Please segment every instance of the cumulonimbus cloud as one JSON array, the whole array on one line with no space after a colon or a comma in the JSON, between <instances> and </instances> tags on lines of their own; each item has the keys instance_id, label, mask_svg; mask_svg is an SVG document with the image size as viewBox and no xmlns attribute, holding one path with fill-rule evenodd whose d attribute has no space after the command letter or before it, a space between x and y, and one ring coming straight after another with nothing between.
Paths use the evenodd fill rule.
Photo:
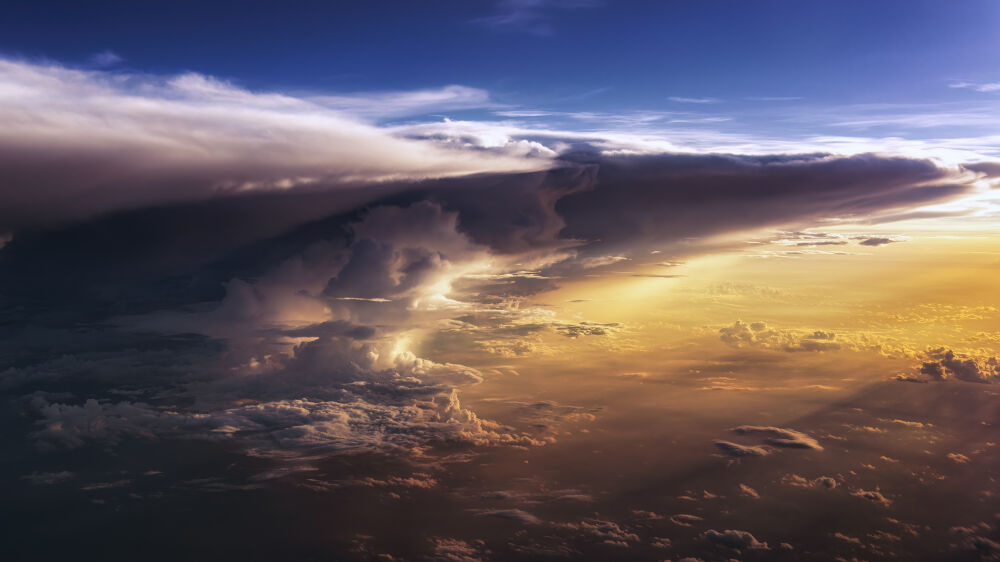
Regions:
<instances>
[{"instance_id":1,"label":"cumulonimbus cloud","mask_svg":"<svg viewBox=\"0 0 1000 562\"><path fill-rule=\"evenodd\" d=\"M301 97L277 93L254 92L212 77L191 73L166 77L67 68L53 63L39 64L0 58L0 171L0 231L80 218L112 210L256 189L280 189L405 178L413 179L487 172L545 168L545 161L400 138L358 117L358 100L349 96ZM480 90L452 86L443 90L381 96L398 111L440 108L452 103L464 107L486 103L489 97Z\"/></svg>"}]
</instances>

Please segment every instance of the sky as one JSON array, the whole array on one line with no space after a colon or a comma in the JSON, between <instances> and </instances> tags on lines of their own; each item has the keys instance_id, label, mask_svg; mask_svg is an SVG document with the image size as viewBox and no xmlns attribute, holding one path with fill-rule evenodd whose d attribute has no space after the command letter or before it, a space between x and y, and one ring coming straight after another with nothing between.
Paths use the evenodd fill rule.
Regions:
<instances>
[{"instance_id":1,"label":"sky","mask_svg":"<svg viewBox=\"0 0 1000 562\"><path fill-rule=\"evenodd\" d=\"M465 562L536 560L1000 560L1000 450L996 446L1000 348L1000 2L815 1L378 0L365 3L11 2L0 21L0 457L1 529L14 560L399 560Z\"/></svg>"}]
</instances>

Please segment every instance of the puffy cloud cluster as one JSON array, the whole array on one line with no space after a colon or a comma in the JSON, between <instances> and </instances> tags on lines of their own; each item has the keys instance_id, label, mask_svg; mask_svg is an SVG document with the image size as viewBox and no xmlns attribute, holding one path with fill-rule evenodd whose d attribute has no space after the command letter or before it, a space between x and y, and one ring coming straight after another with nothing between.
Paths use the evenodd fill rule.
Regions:
<instances>
[{"instance_id":1,"label":"puffy cloud cluster","mask_svg":"<svg viewBox=\"0 0 1000 562\"><path fill-rule=\"evenodd\" d=\"M724 327L719 330L721 341L736 347L755 347L793 352L798 351L824 351L837 350L841 348L841 344L835 340L836 336L833 332L817 331L807 333L769 328L765 322L755 322L749 323L738 320L730 326Z\"/></svg>"},{"instance_id":2,"label":"puffy cloud cluster","mask_svg":"<svg viewBox=\"0 0 1000 562\"><path fill-rule=\"evenodd\" d=\"M423 401L388 403L368 401L358 396L345 396L340 400L274 400L233 408L200 412L182 412L158 409L142 403L100 403L92 398L79 406L35 400L41 429L32 434L42 449L57 447L78 448L90 442L113 444L125 438L240 439L254 454L284 457L367 450L410 450L428 442L451 441L485 445L502 444L524 446L540 443L527 436L513 433L496 423L480 419L472 412L462 407L453 391L446 395L434 395Z\"/></svg>"},{"instance_id":3,"label":"puffy cloud cluster","mask_svg":"<svg viewBox=\"0 0 1000 562\"><path fill-rule=\"evenodd\" d=\"M892 500L886 497L878 490L872 490L858 489L851 492L852 495L886 507L890 506L892 504Z\"/></svg>"},{"instance_id":4,"label":"puffy cloud cluster","mask_svg":"<svg viewBox=\"0 0 1000 562\"><path fill-rule=\"evenodd\" d=\"M965 526L956 526L949 529L949 532L959 538L961 542L960 547L964 550L972 551L978 553L980 560L1000 560L1000 541L985 535L996 534L988 523L981 522L977 524Z\"/></svg>"},{"instance_id":5,"label":"puffy cloud cluster","mask_svg":"<svg viewBox=\"0 0 1000 562\"><path fill-rule=\"evenodd\" d=\"M926 354L928 361L923 362L920 368L920 373L934 380L943 380L949 378L970 382L985 383L992 383L1000 378L1000 360L996 357L972 356L957 354L953 351L942 347L928 350Z\"/></svg>"},{"instance_id":6,"label":"puffy cloud cluster","mask_svg":"<svg viewBox=\"0 0 1000 562\"><path fill-rule=\"evenodd\" d=\"M434 560L441 562L480 562L485 559L487 552L484 548L482 541L470 542L457 539L437 537L432 539L432 544L434 551Z\"/></svg>"},{"instance_id":7,"label":"puffy cloud cluster","mask_svg":"<svg viewBox=\"0 0 1000 562\"><path fill-rule=\"evenodd\" d=\"M565 523L561 525L562 527L578 531L586 537L613 546L627 547L640 540L636 534L624 529L617 522L598 519L587 519L576 523Z\"/></svg>"},{"instance_id":8,"label":"puffy cloud cluster","mask_svg":"<svg viewBox=\"0 0 1000 562\"><path fill-rule=\"evenodd\" d=\"M730 530L718 531L711 529L702 534L703 539L715 544L738 550L770 550L768 543L759 541L749 532L738 530Z\"/></svg>"},{"instance_id":9,"label":"puffy cloud cluster","mask_svg":"<svg viewBox=\"0 0 1000 562\"><path fill-rule=\"evenodd\" d=\"M196 408L165 408L130 402L101 402L91 399L78 406L35 399L41 427L33 436L43 446L79 447L90 441L115 443L126 437L239 438L258 454L290 452L299 455L355 450L412 449L425 442L454 441L477 444L537 445L543 442L481 418L460 404L457 390L482 381L482 373L462 365L435 362L417 356L408 349L406 332L442 310L450 311L463 305L448 298L451 280L484 267L489 254L456 230L457 215L425 201L408 207L378 207L349 227L354 238L347 246L322 242L272 268L255 281L232 280L226 286L226 296L208 312L173 312L134 317L126 322L163 331L196 331L228 342L222 365L235 374L198 383ZM531 409L554 421L573 413L555 404L545 403Z\"/></svg>"},{"instance_id":10,"label":"puffy cloud cluster","mask_svg":"<svg viewBox=\"0 0 1000 562\"><path fill-rule=\"evenodd\" d=\"M713 444L727 456L735 458L748 457L759 457L768 455L776 451L776 448L807 449L822 451L823 447L819 444L817 440L804 433L790 429L767 426L755 426L745 425L730 429L735 433L742 435L764 435L764 445L748 445L725 440L715 440Z\"/></svg>"},{"instance_id":11,"label":"puffy cloud cluster","mask_svg":"<svg viewBox=\"0 0 1000 562\"><path fill-rule=\"evenodd\" d=\"M837 479L827 476L822 476L812 479L808 479L796 474L789 474L781 477L781 482L788 485L796 487L805 488L833 489L837 487Z\"/></svg>"}]
</instances>

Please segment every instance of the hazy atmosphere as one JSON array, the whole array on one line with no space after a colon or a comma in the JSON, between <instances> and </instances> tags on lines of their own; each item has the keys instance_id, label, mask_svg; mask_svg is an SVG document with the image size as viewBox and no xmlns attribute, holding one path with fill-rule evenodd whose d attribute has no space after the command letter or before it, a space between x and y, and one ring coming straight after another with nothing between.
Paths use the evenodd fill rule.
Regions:
<instances>
[{"instance_id":1,"label":"hazy atmosphere","mask_svg":"<svg viewBox=\"0 0 1000 562\"><path fill-rule=\"evenodd\" d=\"M1000 85L1000 3L995 1L479 0L373 0L366 2L11 2L0 19L0 526L8 560L521 561L1000 560Z\"/></svg>"}]
</instances>

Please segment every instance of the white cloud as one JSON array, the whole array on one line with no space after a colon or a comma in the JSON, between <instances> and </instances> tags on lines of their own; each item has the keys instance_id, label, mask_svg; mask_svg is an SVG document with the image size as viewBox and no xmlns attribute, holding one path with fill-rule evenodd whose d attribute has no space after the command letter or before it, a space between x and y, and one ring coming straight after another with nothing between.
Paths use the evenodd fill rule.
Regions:
<instances>
[{"instance_id":1,"label":"white cloud","mask_svg":"<svg viewBox=\"0 0 1000 562\"><path fill-rule=\"evenodd\" d=\"M717 103L721 100L715 98L707 97L681 97L673 96L668 98L669 100L680 103L706 104L713 103Z\"/></svg>"},{"instance_id":2,"label":"white cloud","mask_svg":"<svg viewBox=\"0 0 1000 562\"><path fill-rule=\"evenodd\" d=\"M363 92L346 95L321 95L308 98L309 100L326 107L356 115L377 118L398 117L453 110L499 107L490 98L489 93L485 90L458 85L450 85L443 88L398 92Z\"/></svg>"},{"instance_id":3,"label":"white cloud","mask_svg":"<svg viewBox=\"0 0 1000 562\"><path fill-rule=\"evenodd\" d=\"M949 88L964 89L970 89L979 92L987 93L1000 91L1000 82L982 83L963 82L965 81L949 84Z\"/></svg>"}]
</instances>

